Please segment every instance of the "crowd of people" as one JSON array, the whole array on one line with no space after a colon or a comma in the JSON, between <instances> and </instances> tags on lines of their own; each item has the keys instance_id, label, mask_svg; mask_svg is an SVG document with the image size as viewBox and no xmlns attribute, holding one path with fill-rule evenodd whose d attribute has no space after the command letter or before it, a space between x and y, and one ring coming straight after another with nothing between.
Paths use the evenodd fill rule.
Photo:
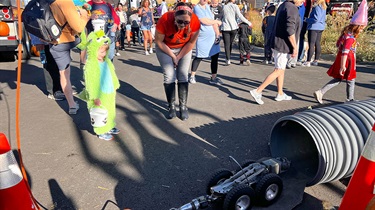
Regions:
<instances>
[{"instance_id":1,"label":"crowd of people","mask_svg":"<svg viewBox=\"0 0 375 210\"><path fill-rule=\"evenodd\" d=\"M165 1L162 2L162 13L156 24L154 13L149 0L142 1L140 8L129 8L120 3L114 7L103 0L88 1L89 7L76 7L72 1L57 0L50 5L58 24L66 23L61 36L57 43L40 43L33 39L39 50L44 49L48 61L43 67L49 72L53 85L48 85L49 97L56 100L66 99L69 106L68 114L77 114L79 107L73 96L73 90L70 80L70 51L80 43L82 68L86 86L80 97L87 101L88 109L105 105L110 108L107 126L93 129L100 138L108 141L113 138L112 134L118 134L119 130L115 126L114 92L119 86L112 62L115 56L120 56L120 50L136 45L136 38L139 45L143 45L145 56L154 53L153 45L164 76L164 89L168 104L168 111L166 118L171 119L177 117L176 101L176 85L179 104L179 118L186 121L189 117L187 104L189 84L195 84L198 67L202 59L210 59L211 77L208 82L213 85L221 85L225 83L218 77L218 63L221 37L223 39L225 58L225 65L231 65L231 58L233 41L237 35L240 54L240 65L251 65L250 61L252 24L248 19L247 7L238 7L234 0L228 0L224 5L215 0L201 0L194 6L189 3L177 2L172 10L167 8ZM250 94L258 104L263 104L262 91L276 79L277 86L276 102L293 99L282 90L285 78L285 69L294 67L298 64L304 66L317 65L321 54L320 42L322 33L325 28L326 6L324 0L316 0L310 14L305 12L304 0L287 0L276 8L272 3L265 7L266 15L262 23L265 44L264 51L265 64L274 63L274 71L270 73L259 87L250 91ZM347 80L347 101L354 101L355 65L355 39L368 23L357 19L367 14L356 14L349 26L345 27L337 43L339 51L335 62L329 70L328 75L335 78L313 94L319 103L323 103L322 98L325 93L343 80ZM302 62L304 51L304 34L307 30L309 47L306 59ZM98 46L92 44L99 41ZM93 70L94 66L100 66Z\"/></svg>"}]
</instances>

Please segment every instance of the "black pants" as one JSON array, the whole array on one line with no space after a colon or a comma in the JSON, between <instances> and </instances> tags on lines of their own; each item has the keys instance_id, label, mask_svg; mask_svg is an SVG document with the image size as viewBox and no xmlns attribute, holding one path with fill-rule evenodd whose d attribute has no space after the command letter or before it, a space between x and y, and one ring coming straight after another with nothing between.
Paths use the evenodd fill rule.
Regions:
<instances>
[{"instance_id":1,"label":"black pants","mask_svg":"<svg viewBox=\"0 0 375 210\"><path fill-rule=\"evenodd\" d=\"M315 50L315 60L319 60L321 53L321 46L320 41L321 43L321 38L323 30L308 30L308 36L309 48L307 58L308 63L310 61Z\"/></svg>"},{"instance_id":2,"label":"black pants","mask_svg":"<svg viewBox=\"0 0 375 210\"><path fill-rule=\"evenodd\" d=\"M46 59L47 63L42 66L47 70L50 75L52 79L53 89L53 93L55 93L57 91L62 91L60 80L60 76L59 69L51 53L50 52L49 45L45 45L44 52L45 50Z\"/></svg>"},{"instance_id":3,"label":"black pants","mask_svg":"<svg viewBox=\"0 0 375 210\"><path fill-rule=\"evenodd\" d=\"M135 37L137 36L138 43L141 44L141 42L139 32L139 27L135 28L136 27L131 27L132 37L133 44L135 44Z\"/></svg>"},{"instance_id":4,"label":"black pants","mask_svg":"<svg viewBox=\"0 0 375 210\"><path fill-rule=\"evenodd\" d=\"M248 38L239 38L239 46L240 58L240 62L247 61L245 60L250 59L250 53L253 48L253 47L250 43Z\"/></svg>"},{"instance_id":5,"label":"black pants","mask_svg":"<svg viewBox=\"0 0 375 210\"><path fill-rule=\"evenodd\" d=\"M211 57L211 74L217 74L218 67L218 63L219 53L216 54L212 56ZM199 58L195 57L192 63L192 64L191 72L196 72L200 63L201 62L203 58Z\"/></svg>"},{"instance_id":6,"label":"black pants","mask_svg":"<svg viewBox=\"0 0 375 210\"><path fill-rule=\"evenodd\" d=\"M224 46L226 58L228 60L230 60L230 58L232 50L232 44L234 40L237 33L237 28L236 30L228 31L222 31L222 34L224 42Z\"/></svg>"}]
</instances>

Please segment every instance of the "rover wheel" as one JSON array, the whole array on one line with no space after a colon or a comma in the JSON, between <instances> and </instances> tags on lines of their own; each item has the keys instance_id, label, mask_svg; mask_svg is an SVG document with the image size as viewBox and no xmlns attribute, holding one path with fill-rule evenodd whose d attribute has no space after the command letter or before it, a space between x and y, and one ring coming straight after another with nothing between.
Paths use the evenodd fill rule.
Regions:
<instances>
[{"instance_id":1,"label":"rover wheel","mask_svg":"<svg viewBox=\"0 0 375 210\"><path fill-rule=\"evenodd\" d=\"M240 184L229 191L224 200L223 209L226 210L247 210L252 208L253 204L254 194L255 196L254 190L249 186L244 184Z\"/></svg>"},{"instance_id":2,"label":"rover wheel","mask_svg":"<svg viewBox=\"0 0 375 210\"><path fill-rule=\"evenodd\" d=\"M211 193L211 192L210 188L216 185L221 183L232 176L233 174L232 172L226 169L220 169L212 175L208 182L206 189L206 192L209 196Z\"/></svg>"},{"instance_id":3,"label":"rover wheel","mask_svg":"<svg viewBox=\"0 0 375 210\"><path fill-rule=\"evenodd\" d=\"M261 206L262 205L267 206L275 202L281 194L283 187L283 183L281 179L278 175L273 173L269 173L269 174L264 175L256 185L255 192L256 192L257 200Z\"/></svg>"}]
</instances>

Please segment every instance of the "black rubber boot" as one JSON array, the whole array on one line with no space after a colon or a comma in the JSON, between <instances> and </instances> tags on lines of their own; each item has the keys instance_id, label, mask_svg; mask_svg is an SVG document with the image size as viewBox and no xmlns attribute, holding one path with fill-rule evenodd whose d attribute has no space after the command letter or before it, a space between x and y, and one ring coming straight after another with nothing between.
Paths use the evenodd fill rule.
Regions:
<instances>
[{"instance_id":1,"label":"black rubber boot","mask_svg":"<svg viewBox=\"0 0 375 210\"><path fill-rule=\"evenodd\" d=\"M186 120L189 118L188 109L186 105L187 104L188 90L188 82L184 82L186 83L178 83L178 90L179 100L180 112L180 116L181 120Z\"/></svg>"},{"instance_id":2,"label":"black rubber boot","mask_svg":"<svg viewBox=\"0 0 375 210\"><path fill-rule=\"evenodd\" d=\"M175 97L176 92L175 89L176 89L175 85L177 84L173 83L170 83L172 84L164 84L164 87L168 104L169 109L168 113L166 117L168 119L172 119L176 117Z\"/></svg>"}]
</instances>

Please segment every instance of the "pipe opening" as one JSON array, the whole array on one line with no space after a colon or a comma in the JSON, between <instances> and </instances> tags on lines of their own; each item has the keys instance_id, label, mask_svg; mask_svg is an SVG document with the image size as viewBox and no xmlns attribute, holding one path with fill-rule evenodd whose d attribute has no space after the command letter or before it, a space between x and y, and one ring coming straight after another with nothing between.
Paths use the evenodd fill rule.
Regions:
<instances>
[{"instance_id":1,"label":"pipe opening","mask_svg":"<svg viewBox=\"0 0 375 210\"><path fill-rule=\"evenodd\" d=\"M307 179L308 186L315 184L321 178L324 173L325 168L325 164L321 164L322 160L321 156L313 139L309 132L302 125L297 122L289 120L285 120L279 122L274 126L271 134L270 145L271 153L273 157L284 157L288 158L291 162L291 166L301 173L305 175ZM318 171L319 167L321 169Z\"/></svg>"}]
</instances>

